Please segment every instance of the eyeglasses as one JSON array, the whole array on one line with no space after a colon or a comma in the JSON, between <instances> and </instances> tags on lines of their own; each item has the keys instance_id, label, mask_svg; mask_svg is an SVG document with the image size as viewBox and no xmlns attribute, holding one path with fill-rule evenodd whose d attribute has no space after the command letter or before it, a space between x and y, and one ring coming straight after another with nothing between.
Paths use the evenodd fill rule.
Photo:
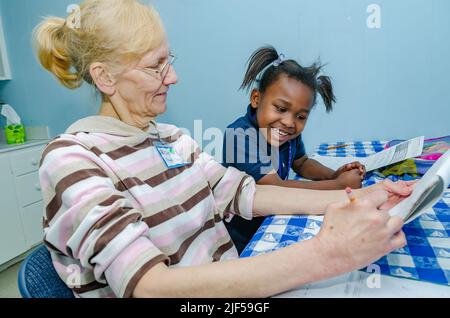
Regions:
<instances>
[{"instance_id":1,"label":"eyeglasses","mask_svg":"<svg viewBox=\"0 0 450 318\"><path fill-rule=\"evenodd\" d=\"M163 81L167 74L169 69L170 69L170 65L172 65L176 59L176 57L174 54L170 53L168 56L167 61L161 65L155 68L151 67L139 68L136 69L152 76L161 81Z\"/></svg>"}]
</instances>

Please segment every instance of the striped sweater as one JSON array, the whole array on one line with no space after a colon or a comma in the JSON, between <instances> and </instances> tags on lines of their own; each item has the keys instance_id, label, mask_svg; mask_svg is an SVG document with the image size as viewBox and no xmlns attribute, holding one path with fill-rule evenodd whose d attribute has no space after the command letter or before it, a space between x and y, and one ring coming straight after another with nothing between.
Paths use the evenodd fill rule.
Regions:
<instances>
[{"instance_id":1,"label":"striped sweater","mask_svg":"<svg viewBox=\"0 0 450 318\"><path fill-rule=\"evenodd\" d=\"M77 121L66 132L49 143L43 153L39 173L44 200L44 241L50 250L55 268L62 279L73 291L76 297L130 297L139 279L155 264L162 262L171 267L192 266L222 260L238 258L238 254L223 223L223 219L237 214L251 220L255 184L252 178L233 168L225 168L199 149L196 143L179 129L171 125L153 123L146 132L109 117L93 116ZM154 145L159 139L172 147L181 157L190 163L186 166L168 169Z\"/></svg>"}]
</instances>

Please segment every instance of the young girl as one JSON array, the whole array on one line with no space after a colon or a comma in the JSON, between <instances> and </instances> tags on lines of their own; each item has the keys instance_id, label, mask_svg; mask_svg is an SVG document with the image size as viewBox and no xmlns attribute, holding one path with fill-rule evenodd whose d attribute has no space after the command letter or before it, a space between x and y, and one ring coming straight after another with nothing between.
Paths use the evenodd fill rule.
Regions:
<instances>
[{"instance_id":1,"label":"young girl","mask_svg":"<svg viewBox=\"0 0 450 318\"><path fill-rule=\"evenodd\" d=\"M358 162L350 163L335 171L328 168L316 161L307 157L301 135L319 93L324 102L327 112L332 111L332 105L335 100L330 79L326 76L317 76L323 66L315 64L308 67L303 67L293 60L285 60L283 54L278 54L274 47L268 46L259 49L252 54L241 88L249 90L256 84L251 93L246 115L239 118L228 126L224 139L223 162L225 166L234 166L252 176L258 184L300 188L329 190L336 189L343 189L348 186L359 189L365 173L365 167ZM239 218L234 218L226 225L240 253L263 221L258 219L249 221ZM287 180L291 168L300 176L314 181Z\"/></svg>"}]
</instances>

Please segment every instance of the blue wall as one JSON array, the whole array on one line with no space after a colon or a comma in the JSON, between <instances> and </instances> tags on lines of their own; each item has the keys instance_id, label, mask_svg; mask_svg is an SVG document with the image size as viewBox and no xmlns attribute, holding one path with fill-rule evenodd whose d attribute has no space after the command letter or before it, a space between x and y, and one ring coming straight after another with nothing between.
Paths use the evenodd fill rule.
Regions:
<instances>
[{"instance_id":1,"label":"blue wall","mask_svg":"<svg viewBox=\"0 0 450 318\"><path fill-rule=\"evenodd\" d=\"M322 103L318 104L307 125L304 135L308 149L322 141L406 138L422 135L429 137L450 134L450 82L447 77L450 72L450 0L277 0L151 0L163 18L173 51L179 56L175 66L180 79L179 83L171 89L168 112L160 120L192 129L194 120L203 119L203 128L212 127L223 128L244 112L248 98L243 91L238 91L250 53L263 44L272 44L290 58L294 58L303 64L309 64L319 57L328 64L323 72L333 77L338 102L332 114L326 114ZM47 73L40 69L31 53L29 35L41 16L51 14L64 16L66 6L74 1L50 0L0 0L0 8L3 19L13 77L12 82L0 84L0 96L16 108L27 125L49 125L53 134L62 132L70 123L79 118L96 112L98 103L93 97L92 90L86 87L79 91L71 91L62 87ZM366 24L368 5L374 3L381 6L381 29L369 29Z\"/></svg>"},{"instance_id":2,"label":"blue wall","mask_svg":"<svg viewBox=\"0 0 450 318\"><path fill-rule=\"evenodd\" d=\"M2 16L6 43L13 80L0 83L0 98L14 107L25 125L32 126L49 126L52 135L63 132L73 121L96 112L98 103L92 89L86 85L78 90L72 91L63 87L54 77L40 67L33 53L31 46L31 34L34 27L40 22L42 17L50 15L65 16L66 7L74 1L66 0L0 0L0 12ZM3 116L0 123L4 124Z\"/></svg>"}]
</instances>

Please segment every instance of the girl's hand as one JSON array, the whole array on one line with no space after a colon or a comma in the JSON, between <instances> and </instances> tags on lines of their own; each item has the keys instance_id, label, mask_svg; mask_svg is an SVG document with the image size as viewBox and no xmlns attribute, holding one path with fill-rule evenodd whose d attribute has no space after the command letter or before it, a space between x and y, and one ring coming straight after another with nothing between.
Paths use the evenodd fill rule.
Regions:
<instances>
[{"instance_id":1,"label":"girl's hand","mask_svg":"<svg viewBox=\"0 0 450 318\"><path fill-rule=\"evenodd\" d=\"M354 189L360 189L362 185L360 175L360 171L357 169L353 169L348 171L343 171L336 179L337 184L338 184L337 188L340 189L345 189L346 187L350 187Z\"/></svg>"},{"instance_id":2,"label":"girl's hand","mask_svg":"<svg viewBox=\"0 0 450 318\"><path fill-rule=\"evenodd\" d=\"M358 169L361 180L363 180L366 174L366 169L364 165L357 161L350 163L344 165L334 172L333 177L333 179L335 179L340 175L345 172L348 171L355 169Z\"/></svg>"}]
</instances>

